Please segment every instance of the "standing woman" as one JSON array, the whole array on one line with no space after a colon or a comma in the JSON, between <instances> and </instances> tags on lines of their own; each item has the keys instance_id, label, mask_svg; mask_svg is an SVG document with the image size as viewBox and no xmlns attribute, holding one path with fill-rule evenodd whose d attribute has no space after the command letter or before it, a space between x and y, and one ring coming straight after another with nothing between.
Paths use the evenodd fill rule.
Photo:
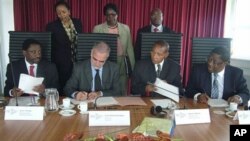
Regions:
<instances>
[{"instance_id":1,"label":"standing woman","mask_svg":"<svg viewBox=\"0 0 250 141\"><path fill-rule=\"evenodd\" d=\"M62 1L58 1L54 6L58 19L52 22L47 24L46 29L46 31L52 32L52 60L56 65L58 70L60 85L60 92L62 92L62 90L70 76L72 72L73 64L76 60L76 52L77 38L77 34L82 32L82 24L80 20L79 19L71 18L70 15L71 15L69 6L66 2Z\"/></svg>"},{"instance_id":2,"label":"standing woman","mask_svg":"<svg viewBox=\"0 0 250 141\"><path fill-rule=\"evenodd\" d=\"M125 63L124 60L126 55L127 55L129 60L130 60L131 68L133 69L135 62L134 54L134 50L132 44L131 36L129 27L128 26L117 21L118 14L118 10L115 4L111 3L107 3L109 4L106 4L103 10L103 14L104 14L106 18L106 22L103 23L95 26L93 30L94 33L103 33L118 34L117 53L117 62L119 66L120 72L120 83L121 87L122 95L126 95L127 93L127 83L128 77L126 73Z\"/></svg>"}]
</instances>

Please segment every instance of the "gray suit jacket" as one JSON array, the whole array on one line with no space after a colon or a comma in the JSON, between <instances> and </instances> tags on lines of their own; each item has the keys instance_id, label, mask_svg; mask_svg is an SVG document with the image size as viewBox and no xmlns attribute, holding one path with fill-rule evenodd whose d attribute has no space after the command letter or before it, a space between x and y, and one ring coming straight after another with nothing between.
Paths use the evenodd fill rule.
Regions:
<instances>
[{"instance_id":1,"label":"gray suit jacket","mask_svg":"<svg viewBox=\"0 0 250 141\"><path fill-rule=\"evenodd\" d=\"M82 91L91 92L92 84L91 86L92 82L93 78L92 79L91 63L90 59L82 62L76 63L74 66L72 74L70 78L67 82L64 88L64 93L70 97L71 97L72 94L77 91ZM119 81L119 70L117 64L114 63L109 61L106 61L103 67L102 78L102 88L103 96L121 96Z\"/></svg>"}]
</instances>

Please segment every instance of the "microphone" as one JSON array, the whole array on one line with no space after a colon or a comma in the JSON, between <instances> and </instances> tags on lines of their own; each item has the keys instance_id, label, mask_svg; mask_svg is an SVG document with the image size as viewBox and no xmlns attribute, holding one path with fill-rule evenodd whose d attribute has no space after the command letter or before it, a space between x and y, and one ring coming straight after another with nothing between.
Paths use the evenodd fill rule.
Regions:
<instances>
[{"instance_id":1,"label":"microphone","mask_svg":"<svg viewBox=\"0 0 250 141\"><path fill-rule=\"evenodd\" d=\"M164 88L157 86L150 82L147 82L147 84L155 86L155 87L166 91L170 93L178 96L182 98L183 98L183 108L181 109L186 109L186 98L184 93L184 95L180 95L177 93L175 93ZM171 97L170 99L172 100Z\"/></svg>"},{"instance_id":2,"label":"microphone","mask_svg":"<svg viewBox=\"0 0 250 141\"><path fill-rule=\"evenodd\" d=\"M9 55L10 63L10 67L13 81L14 87L17 87L14 74L14 70L12 62L12 58L11 53L7 54ZM15 94L16 106L20 105L18 103L17 94Z\"/></svg>"}]
</instances>

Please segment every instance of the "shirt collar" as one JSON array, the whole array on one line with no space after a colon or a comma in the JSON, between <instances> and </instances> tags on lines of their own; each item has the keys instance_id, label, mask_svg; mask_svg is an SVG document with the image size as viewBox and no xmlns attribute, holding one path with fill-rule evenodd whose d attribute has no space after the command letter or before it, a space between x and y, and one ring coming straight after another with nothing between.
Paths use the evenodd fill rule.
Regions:
<instances>
[{"instance_id":1,"label":"shirt collar","mask_svg":"<svg viewBox=\"0 0 250 141\"><path fill-rule=\"evenodd\" d=\"M155 31L154 30L154 28L156 28L160 31L157 32L163 32L163 28L162 24L157 27L153 25L151 25L151 32Z\"/></svg>"}]
</instances>

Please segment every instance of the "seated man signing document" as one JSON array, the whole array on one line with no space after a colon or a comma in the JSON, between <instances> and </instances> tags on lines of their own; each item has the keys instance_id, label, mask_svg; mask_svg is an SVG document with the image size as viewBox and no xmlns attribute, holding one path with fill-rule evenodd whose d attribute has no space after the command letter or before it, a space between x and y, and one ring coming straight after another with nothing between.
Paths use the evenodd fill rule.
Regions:
<instances>
[{"instance_id":1,"label":"seated man signing document","mask_svg":"<svg viewBox=\"0 0 250 141\"><path fill-rule=\"evenodd\" d=\"M108 59L110 53L110 49L108 45L104 42L99 42L94 45L91 51L91 58L82 62L76 63L74 66L72 74L69 80L68 80L64 89L65 94L76 99L77 100L84 100L88 99L91 100L96 98L100 96L121 96L120 88L119 83L119 70L118 65L112 62L106 60Z\"/></svg>"},{"instance_id":2,"label":"seated man signing document","mask_svg":"<svg viewBox=\"0 0 250 141\"><path fill-rule=\"evenodd\" d=\"M240 104L246 104L249 98L249 91L247 87L246 80L243 76L243 71L240 69L229 65L230 58L230 54L229 50L223 47L214 48L210 53L208 57L207 63L195 66L192 71L186 90L187 97L193 98L200 103L208 103L209 98L216 99L223 99L229 102L234 102Z\"/></svg>"},{"instance_id":3,"label":"seated man signing document","mask_svg":"<svg viewBox=\"0 0 250 141\"><path fill-rule=\"evenodd\" d=\"M24 59L21 59L8 64L7 69L6 77L7 79L5 82L4 95L7 96L14 96L15 94L18 96L22 96L29 95L31 94L27 94L21 89L17 88L19 84L20 74L26 74L30 75L34 77L43 77L44 79L42 83L38 85L33 88L34 91L40 93L40 94L45 92L45 88L57 88L59 87L58 80L58 75L56 67L54 64L44 60L42 60L41 49L42 48L41 43L36 40L32 39L26 39L23 43L22 50L23 56L24 54ZM15 84L16 86L13 85Z\"/></svg>"}]
</instances>

